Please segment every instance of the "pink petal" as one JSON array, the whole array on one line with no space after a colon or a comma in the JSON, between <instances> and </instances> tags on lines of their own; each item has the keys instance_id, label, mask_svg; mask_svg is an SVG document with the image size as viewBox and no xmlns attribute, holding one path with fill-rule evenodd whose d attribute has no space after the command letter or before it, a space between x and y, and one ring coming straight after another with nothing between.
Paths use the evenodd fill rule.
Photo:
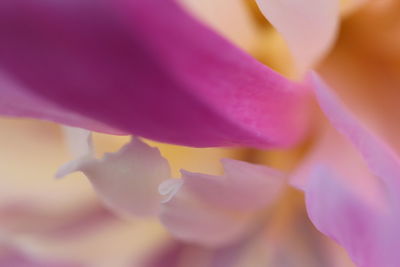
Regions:
<instances>
[{"instance_id":1,"label":"pink petal","mask_svg":"<svg viewBox=\"0 0 400 267\"><path fill-rule=\"evenodd\" d=\"M21 115L49 119L76 126L94 129L93 125L82 122L81 118L97 121L123 131L161 141L202 147L207 146L244 145L258 147L291 145L300 140L308 127L308 91L306 86L291 82L255 60L192 18L172 0L96 1L57 1L1 0L0 5L0 69L24 86L3 90L2 99L8 98L12 90L16 90L28 100L32 97L42 99L56 107L80 116L66 119L64 113L59 116L52 114L58 110L43 109L38 113L37 102L28 102L27 111ZM18 116L22 107L28 101L22 102L13 102Z\"/></svg>"},{"instance_id":2,"label":"pink petal","mask_svg":"<svg viewBox=\"0 0 400 267\"><path fill-rule=\"evenodd\" d=\"M152 253L140 264L134 264L131 266L156 267L175 267L179 266L202 267L235 267L244 266L242 257L248 254L249 246L252 245L248 240L223 248L215 249L211 249L199 246L184 243L177 241L168 240L168 241L156 251ZM247 266L254 266L252 265L244 265ZM261 264L256 266L262 266Z\"/></svg>"},{"instance_id":3,"label":"pink petal","mask_svg":"<svg viewBox=\"0 0 400 267\"><path fill-rule=\"evenodd\" d=\"M208 203L203 200L196 199L190 192L185 192L181 190L168 202L161 207L160 219L163 224L174 237L182 241L203 245L209 247L222 247L243 237L247 232L251 230L252 218L245 214L213 207L212 203Z\"/></svg>"},{"instance_id":4,"label":"pink petal","mask_svg":"<svg viewBox=\"0 0 400 267\"><path fill-rule=\"evenodd\" d=\"M319 77L313 74L311 78L316 85L316 94L321 107L335 128L352 142L354 147L358 149L366 164L365 169L360 172L358 177L353 177L351 168L359 168L360 166L349 166L345 179L339 178L329 170L317 170L306 188L307 207L311 219L319 230L338 241L348 252L355 263L363 267L370 267L379 266L388 267L397 266L399 258L397 249L400 245L400 232L398 228L400 221L399 198L399 160L392 150L367 130L346 109ZM380 194L371 195L365 194L357 194L357 187L361 187L375 179L381 184L375 184L375 188ZM344 157L348 156L344 150ZM342 149L339 145L336 149ZM344 168L338 168L343 172ZM375 199L371 199L373 195Z\"/></svg>"},{"instance_id":5,"label":"pink petal","mask_svg":"<svg viewBox=\"0 0 400 267\"><path fill-rule=\"evenodd\" d=\"M379 234L380 228L378 217L378 210L372 210L362 199L358 199L355 194L350 191L339 182L340 178L337 178L330 170L322 165L315 169L309 185L306 190L306 203L308 212L311 220L316 227L322 232L335 240L341 245L346 248L355 263L361 266L383 266L381 265L366 265L375 262L377 250L376 249L376 235Z\"/></svg>"},{"instance_id":6,"label":"pink petal","mask_svg":"<svg viewBox=\"0 0 400 267\"><path fill-rule=\"evenodd\" d=\"M282 189L285 181L280 173L271 170L265 167L232 160L224 160L225 175L221 177L201 174L196 174L183 171L183 184L178 192L167 202L162 205L160 216L161 221L176 238L192 243L213 247L221 247L241 239L251 232L257 222L257 216L256 212L266 208L274 202Z\"/></svg>"},{"instance_id":7,"label":"pink petal","mask_svg":"<svg viewBox=\"0 0 400 267\"><path fill-rule=\"evenodd\" d=\"M162 197L157 190L159 184L170 177L170 169L167 161L162 157L157 149L149 146L136 138L133 138L131 142L123 147L119 152L106 154L102 159L98 160L92 157L88 156L80 158L61 167L57 175L59 177L66 175L70 172L81 171L86 175L104 203L122 214L143 216L157 215Z\"/></svg>"},{"instance_id":8,"label":"pink petal","mask_svg":"<svg viewBox=\"0 0 400 267\"><path fill-rule=\"evenodd\" d=\"M366 200L372 205L377 206L381 206L386 204L385 196L382 192L382 185L381 181L372 175L367 165L357 149L342 135L336 131L331 125L325 127L321 133L319 140L317 140L308 156L303 161L290 180L290 183L301 190L305 190L309 182L311 174L317 165L321 164L326 166L335 171L335 178L340 180L338 182L347 188L351 188L353 193Z\"/></svg>"},{"instance_id":9,"label":"pink petal","mask_svg":"<svg viewBox=\"0 0 400 267\"><path fill-rule=\"evenodd\" d=\"M315 84L316 95L319 103L324 112L327 116L336 130L348 138L359 151L373 174L380 178L385 185L391 197L395 198L396 202L398 202L400 194L400 162L398 157L388 146L366 129L358 120L349 113L343 105L317 75L312 74L312 79Z\"/></svg>"},{"instance_id":10,"label":"pink petal","mask_svg":"<svg viewBox=\"0 0 400 267\"><path fill-rule=\"evenodd\" d=\"M330 49L336 37L337 30L339 19L339 0L256 0L259 6L265 16L283 36L287 43L294 57L298 68L301 74L320 60L323 55Z\"/></svg>"},{"instance_id":11,"label":"pink petal","mask_svg":"<svg viewBox=\"0 0 400 267\"><path fill-rule=\"evenodd\" d=\"M197 173L193 173L182 171L185 186L200 199L205 199L214 205L224 208L229 209L245 211L254 211L262 209L275 200L282 190L286 182L284 175L280 172L261 165L257 165L230 159L223 159L222 162L226 173L221 177L214 176Z\"/></svg>"},{"instance_id":12,"label":"pink petal","mask_svg":"<svg viewBox=\"0 0 400 267\"><path fill-rule=\"evenodd\" d=\"M0 266L7 267L82 267L85 265L74 263L72 263L73 261L68 262L64 260L52 260L40 259L32 255L27 254L22 251L20 251L16 248L3 246L0 247Z\"/></svg>"}]
</instances>

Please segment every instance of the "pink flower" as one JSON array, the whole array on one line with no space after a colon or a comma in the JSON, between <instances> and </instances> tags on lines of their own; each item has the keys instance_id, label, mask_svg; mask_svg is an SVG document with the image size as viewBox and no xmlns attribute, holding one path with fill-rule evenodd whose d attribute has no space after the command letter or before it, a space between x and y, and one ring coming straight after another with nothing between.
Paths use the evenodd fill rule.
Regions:
<instances>
[{"instance_id":1,"label":"pink flower","mask_svg":"<svg viewBox=\"0 0 400 267\"><path fill-rule=\"evenodd\" d=\"M61 177L74 172L83 172L103 202L122 216L158 218L175 240L163 256L171 265L187 251L203 255L192 259L210 267L238 265L245 256L245 248L256 243L273 252L272 260L264 258L259 261L279 266L286 264L278 256L289 242L283 233L269 239L262 235L270 229L270 214L276 213L289 185L303 191L309 217L318 230L333 239L346 250L353 261L359 267L396 267L399 235L398 183L400 167L397 155L381 140L364 127L344 106L318 74L308 71L316 67L332 87L352 88L358 78L351 68L351 79L341 72L341 60L353 57L340 55L342 38L331 56L327 56L338 34L341 13L338 1L330 0L257 0L260 9L285 40L294 60L296 69L294 75L299 81L290 80L261 63L217 34L187 12L181 4L173 0L59 1L2 0L0 4L0 77L0 113L7 116L39 118L100 132L115 134L134 134L130 142L117 151L97 160L89 131L78 134L75 139L84 147L77 158L61 167L56 176ZM173 179L170 165L157 148L152 147L138 137L175 144L197 147L242 146L258 148L287 148L303 142L312 130L311 122L317 121L311 112L314 97L328 121L322 120L323 132L296 169L286 172L251 163L228 159L220 160L225 172L221 175L210 175L182 170L180 179ZM392 71L391 51L374 51L375 47L366 45L365 51L373 50L370 58L383 60L381 64ZM352 2L353 8L366 4L364 11L374 5L361 0ZM324 259L314 265L341 265ZM380 72L375 81L381 82L388 72ZM156 266L164 263L149 261L144 266ZM275 247L266 241L277 240ZM332 249L331 245L323 245L326 250ZM86 220L78 215L77 222ZM385 5L396 5L388 0Z\"/></svg>"}]
</instances>

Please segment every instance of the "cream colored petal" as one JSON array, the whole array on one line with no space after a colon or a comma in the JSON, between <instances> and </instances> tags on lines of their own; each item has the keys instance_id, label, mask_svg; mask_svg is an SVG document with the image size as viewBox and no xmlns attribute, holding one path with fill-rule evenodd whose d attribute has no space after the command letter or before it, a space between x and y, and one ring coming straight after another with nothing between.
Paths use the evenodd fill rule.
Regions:
<instances>
[{"instance_id":1,"label":"cream colored petal","mask_svg":"<svg viewBox=\"0 0 400 267\"><path fill-rule=\"evenodd\" d=\"M308 69L313 67L328 52L335 40L339 21L339 4L338 0L256 0L259 6L265 16L271 23L282 35L286 41L291 51L300 74L304 73Z\"/></svg>"},{"instance_id":2,"label":"cream colored petal","mask_svg":"<svg viewBox=\"0 0 400 267\"><path fill-rule=\"evenodd\" d=\"M144 216L155 215L157 214L162 197L158 192L158 188L159 184L170 177L170 169L167 161L162 157L157 149L149 146L136 138L132 138L131 142L122 147L118 152L105 154L103 158L98 160L90 156L84 156L61 167L57 175L62 176L66 175L71 172L80 171L86 175L102 200L113 209L123 214Z\"/></svg>"}]
</instances>

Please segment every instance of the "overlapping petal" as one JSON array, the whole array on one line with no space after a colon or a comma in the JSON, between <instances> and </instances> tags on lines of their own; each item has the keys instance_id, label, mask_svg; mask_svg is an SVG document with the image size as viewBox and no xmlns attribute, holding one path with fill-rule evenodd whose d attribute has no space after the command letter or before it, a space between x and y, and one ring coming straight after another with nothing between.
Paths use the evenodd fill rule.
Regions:
<instances>
[{"instance_id":1,"label":"overlapping petal","mask_svg":"<svg viewBox=\"0 0 400 267\"><path fill-rule=\"evenodd\" d=\"M290 145L299 140L307 129L307 106L308 92L304 85L291 82L263 65L210 30L190 16L174 0L93 1L2 0L0 4L0 69L12 80L18 81L21 87L3 88L1 98L6 99L15 92L24 96L22 102L17 98L12 98L18 115L44 118L96 130L103 130L88 123L86 119L97 121L119 130L160 141L201 147L206 146L241 145L262 147ZM42 108L38 114L37 102L32 102L26 112L20 112L22 106L27 103L31 96L51 104L55 109ZM60 109L80 115L72 118L67 114L53 114Z\"/></svg>"},{"instance_id":2,"label":"overlapping petal","mask_svg":"<svg viewBox=\"0 0 400 267\"><path fill-rule=\"evenodd\" d=\"M318 229L334 239L346 249L353 260L359 267L371 267L375 266L392 267L397 266L399 259L396 249L400 245L399 240L400 232L397 227L400 221L399 196L400 163L396 155L379 139L371 133L351 115L329 89L318 77L314 75L313 80L316 85L316 94L321 107L337 131L346 137L358 151L365 163L364 168L358 165L350 166L353 159L343 155L349 162L346 168L338 168L339 176L333 162L322 162L323 165L314 171L306 187L306 198L308 211L311 219ZM374 188L376 192L366 190L365 184L376 183L370 189ZM360 191L358 186L365 189ZM352 167L359 170L355 171Z\"/></svg>"},{"instance_id":3,"label":"overlapping petal","mask_svg":"<svg viewBox=\"0 0 400 267\"><path fill-rule=\"evenodd\" d=\"M339 0L256 0L259 6L266 17L282 35L286 41L294 57L295 61L300 73L304 73L304 71L311 67L320 60L323 55L330 49L335 39L340 16L339 9Z\"/></svg>"},{"instance_id":4,"label":"overlapping petal","mask_svg":"<svg viewBox=\"0 0 400 267\"><path fill-rule=\"evenodd\" d=\"M218 247L230 244L243 237L247 233L251 232L257 222L257 212L271 205L281 192L285 183L283 174L266 167L233 160L224 160L223 161L225 172L224 176L213 176L183 171L183 184L176 194L166 203L162 206L160 218L163 223L173 235L179 239L189 242L214 247Z\"/></svg>"}]
</instances>

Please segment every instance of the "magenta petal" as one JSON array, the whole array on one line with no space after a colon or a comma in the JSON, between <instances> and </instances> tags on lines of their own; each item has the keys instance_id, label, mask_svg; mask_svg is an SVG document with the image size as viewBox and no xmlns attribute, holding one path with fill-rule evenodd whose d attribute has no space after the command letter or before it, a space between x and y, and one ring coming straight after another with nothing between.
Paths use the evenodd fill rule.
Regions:
<instances>
[{"instance_id":1,"label":"magenta petal","mask_svg":"<svg viewBox=\"0 0 400 267\"><path fill-rule=\"evenodd\" d=\"M300 139L308 128L307 108L308 91L305 86L289 81L257 61L219 36L191 17L172 0L94 1L1 0L0 5L0 69L22 84L30 95L43 98L57 106L86 118L101 122L122 131L161 141L194 146L244 145L261 147L291 145ZM86 128L93 129L78 117L73 121L55 117L46 110L44 118ZM9 91L3 89L1 99L8 98ZM33 112L25 114L34 117L39 116Z\"/></svg>"},{"instance_id":2,"label":"magenta petal","mask_svg":"<svg viewBox=\"0 0 400 267\"><path fill-rule=\"evenodd\" d=\"M15 117L30 117L52 121L75 126L84 126L85 128L89 128L95 131L103 132L113 134L121 134L122 132L105 125L98 121L96 121L77 113L57 105L57 104L43 98L24 88L16 82L11 80L11 78L0 72L0 114Z\"/></svg>"}]
</instances>

